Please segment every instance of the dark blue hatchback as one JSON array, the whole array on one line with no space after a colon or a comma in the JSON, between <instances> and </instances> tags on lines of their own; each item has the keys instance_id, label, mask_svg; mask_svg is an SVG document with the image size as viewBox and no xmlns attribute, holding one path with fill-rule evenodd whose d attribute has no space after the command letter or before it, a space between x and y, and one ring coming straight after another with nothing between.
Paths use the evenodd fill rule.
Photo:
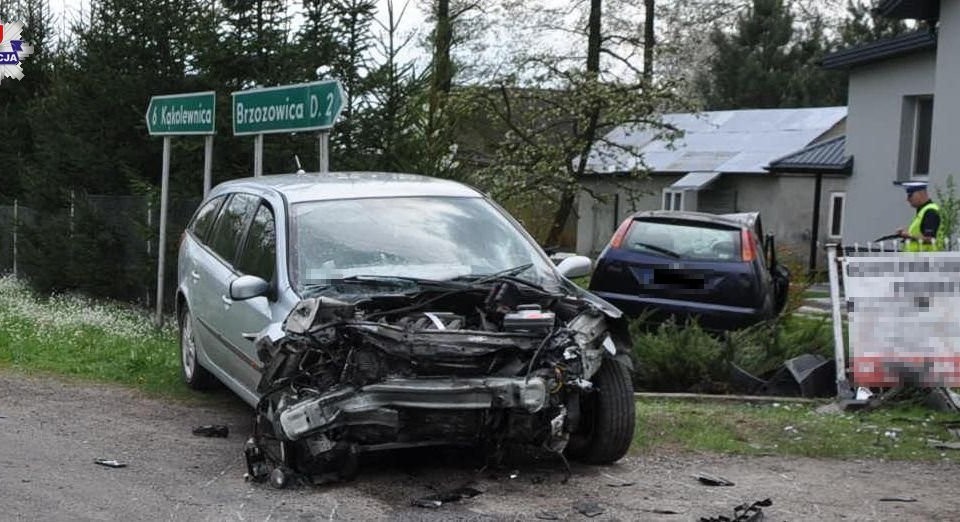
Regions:
<instances>
[{"instance_id":1,"label":"dark blue hatchback","mask_svg":"<svg viewBox=\"0 0 960 522\"><path fill-rule=\"evenodd\" d=\"M675 316L682 320L694 316L703 327L712 330L730 330L744 327L774 317L785 305L790 273L775 260L772 237L764 238L758 213L722 215L673 211L644 211L632 215L621 224L608 245L601 253L590 283L590 290L617 306L628 315L636 316L646 310L653 313L652 320Z\"/></svg>"}]
</instances>

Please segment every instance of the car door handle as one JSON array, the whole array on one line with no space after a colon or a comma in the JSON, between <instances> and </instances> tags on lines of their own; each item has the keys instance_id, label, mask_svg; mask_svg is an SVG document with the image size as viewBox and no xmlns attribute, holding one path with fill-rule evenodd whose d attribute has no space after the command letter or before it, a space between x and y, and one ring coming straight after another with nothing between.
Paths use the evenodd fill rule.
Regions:
<instances>
[{"instance_id":1,"label":"car door handle","mask_svg":"<svg viewBox=\"0 0 960 522\"><path fill-rule=\"evenodd\" d=\"M190 273L190 277L195 281L199 280L200 278L200 273L195 270Z\"/></svg>"}]
</instances>

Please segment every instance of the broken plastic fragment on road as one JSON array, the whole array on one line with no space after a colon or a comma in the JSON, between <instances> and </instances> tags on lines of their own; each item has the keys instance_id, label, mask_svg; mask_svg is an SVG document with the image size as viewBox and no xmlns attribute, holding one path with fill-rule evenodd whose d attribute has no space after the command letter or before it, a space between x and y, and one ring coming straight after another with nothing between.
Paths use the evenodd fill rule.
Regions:
<instances>
[{"instance_id":1,"label":"broken plastic fragment on road","mask_svg":"<svg viewBox=\"0 0 960 522\"><path fill-rule=\"evenodd\" d=\"M107 459L99 458L94 460L94 463L105 467L116 468L123 468L127 466L127 464L113 459Z\"/></svg>"},{"instance_id":2,"label":"broken plastic fragment on road","mask_svg":"<svg viewBox=\"0 0 960 522\"><path fill-rule=\"evenodd\" d=\"M229 430L227 426L223 425L203 425L194 428L191 432L195 435L207 437L226 438L228 437Z\"/></svg>"},{"instance_id":3,"label":"broken plastic fragment on road","mask_svg":"<svg viewBox=\"0 0 960 522\"><path fill-rule=\"evenodd\" d=\"M710 486L732 486L736 485L733 482L721 477L702 472L695 474L694 476L697 480L703 484Z\"/></svg>"},{"instance_id":4,"label":"broken plastic fragment on road","mask_svg":"<svg viewBox=\"0 0 960 522\"><path fill-rule=\"evenodd\" d=\"M469 487L461 487L450 490L439 492L435 494L415 499L411 503L414 507L435 508L439 508L444 504L459 501L465 498L473 498L483 493L476 489Z\"/></svg>"},{"instance_id":5,"label":"broken plastic fragment on road","mask_svg":"<svg viewBox=\"0 0 960 522\"><path fill-rule=\"evenodd\" d=\"M700 517L699 522L760 522L765 520L765 516L761 508L772 506L772 500L768 498L750 504L744 503L734 507L732 518L722 515L715 517Z\"/></svg>"}]
</instances>

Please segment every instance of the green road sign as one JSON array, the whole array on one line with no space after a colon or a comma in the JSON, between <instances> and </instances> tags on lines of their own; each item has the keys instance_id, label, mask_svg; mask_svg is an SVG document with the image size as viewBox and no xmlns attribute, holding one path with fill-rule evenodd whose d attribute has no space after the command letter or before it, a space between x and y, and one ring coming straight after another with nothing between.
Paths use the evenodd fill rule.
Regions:
<instances>
[{"instance_id":1,"label":"green road sign","mask_svg":"<svg viewBox=\"0 0 960 522\"><path fill-rule=\"evenodd\" d=\"M215 91L158 96L151 97L146 116L147 129L150 135L206 135L215 133Z\"/></svg>"},{"instance_id":2,"label":"green road sign","mask_svg":"<svg viewBox=\"0 0 960 522\"><path fill-rule=\"evenodd\" d=\"M338 79L233 92L233 131L235 135L295 132L329 129L337 119L344 105L344 94Z\"/></svg>"}]
</instances>

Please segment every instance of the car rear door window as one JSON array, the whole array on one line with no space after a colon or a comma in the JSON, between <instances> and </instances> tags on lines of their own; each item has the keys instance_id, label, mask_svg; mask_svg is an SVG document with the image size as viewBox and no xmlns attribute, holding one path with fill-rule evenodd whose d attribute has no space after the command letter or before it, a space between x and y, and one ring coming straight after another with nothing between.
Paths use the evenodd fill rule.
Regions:
<instances>
[{"instance_id":1,"label":"car rear door window","mask_svg":"<svg viewBox=\"0 0 960 522\"><path fill-rule=\"evenodd\" d=\"M740 261L740 229L714 226L699 223L685 222L636 221L631 227L624 243L623 248L633 251L683 259L710 261Z\"/></svg>"},{"instance_id":2,"label":"car rear door window","mask_svg":"<svg viewBox=\"0 0 960 522\"><path fill-rule=\"evenodd\" d=\"M219 209L225 198L224 196L220 196L209 201L198 210L189 224L187 228L200 242L206 242L209 230L217 215Z\"/></svg>"},{"instance_id":3,"label":"car rear door window","mask_svg":"<svg viewBox=\"0 0 960 522\"><path fill-rule=\"evenodd\" d=\"M224 260L228 263L233 264L237 250L247 225L255 210L259 201L257 197L249 194L237 193L230 197L213 226L208 243L211 249Z\"/></svg>"},{"instance_id":4,"label":"car rear door window","mask_svg":"<svg viewBox=\"0 0 960 522\"><path fill-rule=\"evenodd\" d=\"M275 273L276 257L276 237L274 216L270 208L265 204L261 204L258 209L251 223L239 255L237 265L238 270L245 274L254 275L262 278L267 281L271 281Z\"/></svg>"}]
</instances>

